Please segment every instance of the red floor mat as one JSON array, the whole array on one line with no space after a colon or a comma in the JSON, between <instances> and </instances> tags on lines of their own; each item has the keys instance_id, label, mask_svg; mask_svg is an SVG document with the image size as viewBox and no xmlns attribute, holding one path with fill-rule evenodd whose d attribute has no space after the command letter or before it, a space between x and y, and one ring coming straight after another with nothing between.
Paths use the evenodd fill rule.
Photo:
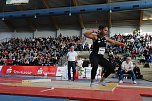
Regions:
<instances>
[{"instance_id":1,"label":"red floor mat","mask_svg":"<svg viewBox=\"0 0 152 101\"><path fill-rule=\"evenodd\" d=\"M78 100L96 101L143 101L141 97L141 96L145 96L152 97L152 89L148 89L134 88L126 88L118 87L112 92L101 91L93 90L80 90L74 89L76 90L70 89L58 89L60 88L51 89L36 87L16 87L10 86L0 85L0 94L15 95L33 96L41 97L56 98L62 98ZM6 82L10 80L12 83L15 82L21 82L21 79L12 79L12 82L11 79L1 79L0 82Z\"/></svg>"}]
</instances>

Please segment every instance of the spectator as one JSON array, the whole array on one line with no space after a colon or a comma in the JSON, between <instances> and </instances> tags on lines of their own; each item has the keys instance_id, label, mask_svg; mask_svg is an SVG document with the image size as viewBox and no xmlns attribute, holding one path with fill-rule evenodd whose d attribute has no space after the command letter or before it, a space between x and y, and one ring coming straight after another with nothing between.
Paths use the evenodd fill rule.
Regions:
<instances>
[{"instance_id":1,"label":"spectator","mask_svg":"<svg viewBox=\"0 0 152 101\"><path fill-rule=\"evenodd\" d=\"M84 51L89 51L89 45L87 41L84 46Z\"/></svg>"},{"instance_id":2,"label":"spectator","mask_svg":"<svg viewBox=\"0 0 152 101\"><path fill-rule=\"evenodd\" d=\"M123 83L123 75L124 73L128 73L131 74L132 80L135 85L136 83L135 79L136 80L135 72L134 74L133 68L133 64L131 60L131 57L127 57L126 61L123 61L122 65L121 66L121 70L118 72L120 73L119 76L119 83Z\"/></svg>"},{"instance_id":3,"label":"spectator","mask_svg":"<svg viewBox=\"0 0 152 101\"><path fill-rule=\"evenodd\" d=\"M67 54L67 58L68 68L68 80L71 80L71 68L72 66L73 76L73 82L75 79L76 65L77 58L77 54L74 50L74 46L72 46L71 45L70 50Z\"/></svg>"},{"instance_id":4,"label":"spectator","mask_svg":"<svg viewBox=\"0 0 152 101\"><path fill-rule=\"evenodd\" d=\"M77 61L76 65L81 68L83 63L82 59L79 57Z\"/></svg>"},{"instance_id":5,"label":"spectator","mask_svg":"<svg viewBox=\"0 0 152 101\"><path fill-rule=\"evenodd\" d=\"M139 58L139 62L143 64L143 63L147 62L145 61L145 57L142 53Z\"/></svg>"}]
</instances>

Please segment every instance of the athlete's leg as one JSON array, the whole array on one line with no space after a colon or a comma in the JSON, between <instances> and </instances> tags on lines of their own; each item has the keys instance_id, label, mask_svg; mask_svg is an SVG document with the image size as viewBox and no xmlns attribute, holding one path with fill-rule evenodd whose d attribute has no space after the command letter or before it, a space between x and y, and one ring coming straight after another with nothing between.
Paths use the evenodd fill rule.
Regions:
<instances>
[{"instance_id":1,"label":"athlete's leg","mask_svg":"<svg viewBox=\"0 0 152 101\"><path fill-rule=\"evenodd\" d=\"M102 82L114 71L114 67L111 62L106 59L102 56L99 57L100 62L99 60L99 65L100 65L104 68L105 72L103 76L101 78L100 82ZM107 84L101 84L105 86Z\"/></svg>"},{"instance_id":2,"label":"athlete's leg","mask_svg":"<svg viewBox=\"0 0 152 101\"><path fill-rule=\"evenodd\" d=\"M90 60L92 68L91 73L91 82L93 82L95 78L98 67L98 55L96 54L90 54Z\"/></svg>"}]
</instances>

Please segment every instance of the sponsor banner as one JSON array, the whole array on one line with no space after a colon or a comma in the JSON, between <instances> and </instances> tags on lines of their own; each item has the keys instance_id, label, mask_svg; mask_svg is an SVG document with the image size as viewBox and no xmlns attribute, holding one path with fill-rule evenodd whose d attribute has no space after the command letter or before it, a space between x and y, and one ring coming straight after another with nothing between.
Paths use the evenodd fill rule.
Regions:
<instances>
[{"instance_id":1,"label":"sponsor banner","mask_svg":"<svg viewBox=\"0 0 152 101\"><path fill-rule=\"evenodd\" d=\"M67 80L68 78L67 66L62 67L48 66L0 66L0 74L4 73L2 74L15 75L27 75L31 76L29 75L34 76L57 76L62 78L59 78L59 79L63 78L61 79L63 80ZM77 80L78 78L78 72L76 69L76 73L77 75L75 75L75 79ZM73 77L72 73L73 74L71 69L71 77L72 75Z\"/></svg>"},{"instance_id":2,"label":"sponsor banner","mask_svg":"<svg viewBox=\"0 0 152 101\"><path fill-rule=\"evenodd\" d=\"M65 67L58 67L57 70L56 76L61 76L62 78L62 80L68 80L68 72L67 65L63 66ZM76 68L75 79L76 80L78 80L78 70ZM73 76L72 67L71 70L71 79Z\"/></svg>"},{"instance_id":3,"label":"sponsor banner","mask_svg":"<svg viewBox=\"0 0 152 101\"><path fill-rule=\"evenodd\" d=\"M67 78L67 67L65 66L63 67L58 67L57 69L56 76L58 76L62 77L62 80L67 80L68 76Z\"/></svg>"},{"instance_id":4,"label":"sponsor banner","mask_svg":"<svg viewBox=\"0 0 152 101\"><path fill-rule=\"evenodd\" d=\"M28 75L43 76L56 76L57 67L53 66L3 66L1 71L3 74L18 75Z\"/></svg>"}]
</instances>

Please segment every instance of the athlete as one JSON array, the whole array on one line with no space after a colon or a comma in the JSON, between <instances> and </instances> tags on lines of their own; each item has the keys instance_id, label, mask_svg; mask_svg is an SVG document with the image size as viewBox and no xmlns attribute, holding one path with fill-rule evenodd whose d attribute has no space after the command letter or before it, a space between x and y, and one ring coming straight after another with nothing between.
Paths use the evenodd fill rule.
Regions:
<instances>
[{"instance_id":1,"label":"athlete","mask_svg":"<svg viewBox=\"0 0 152 101\"><path fill-rule=\"evenodd\" d=\"M91 87L94 83L95 85L94 81L98 67L98 64L103 67L105 71L103 77L102 75L100 82L98 83L104 86L108 86L107 85L104 81L112 72L114 69L114 67L110 61L108 61L105 57L104 59L105 50L107 42L109 42L109 43L124 47L126 46L126 44L113 40L108 37L107 38L108 32L108 28L109 27L105 26L100 25L98 31L93 30L85 32L84 35L86 37L92 39L93 43L93 49L91 53L89 59L90 57L91 67L92 65L91 76L91 83L90 85ZM97 34L94 34L95 33Z\"/></svg>"}]
</instances>

